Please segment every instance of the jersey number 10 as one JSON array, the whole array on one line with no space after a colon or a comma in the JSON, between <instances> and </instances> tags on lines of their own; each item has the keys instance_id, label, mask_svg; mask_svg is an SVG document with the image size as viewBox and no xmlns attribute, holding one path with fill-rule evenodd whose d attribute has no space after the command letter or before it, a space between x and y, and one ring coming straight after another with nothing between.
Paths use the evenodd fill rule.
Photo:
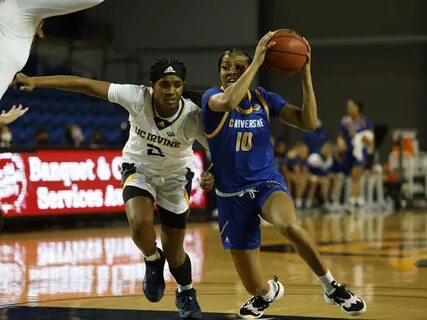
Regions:
<instances>
[{"instance_id":1,"label":"jersey number 10","mask_svg":"<svg viewBox=\"0 0 427 320\"><path fill-rule=\"evenodd\" d=\"M250 151L252 147L252 138L253 134L250 132L238 132L237 134L236 147L236 151Z\"/></svg>"}]
</instances>

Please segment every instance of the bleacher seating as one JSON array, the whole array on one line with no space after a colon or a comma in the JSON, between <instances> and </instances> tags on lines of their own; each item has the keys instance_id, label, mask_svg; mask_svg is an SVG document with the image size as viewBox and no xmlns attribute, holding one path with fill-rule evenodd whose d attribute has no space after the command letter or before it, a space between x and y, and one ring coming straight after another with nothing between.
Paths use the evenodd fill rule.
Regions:
<instances>
[{"instance_id":1,"label":"bleacher seating","mask_svg":"<svg viewBox=\"0 0 427 320\"><path fill-rule=\"evenodd\" d=\"M31 109L25 115L10 125L13 136L12 142L14 146L33 144L37 128L41 126L48 130L50 144L63 144L66 129L68 125L74 123L79 125L82 129L85 136L85 142L89 143L91 137L94 131L98 131L102 132L106 145L118 147L124 145L122 140L123 134L120 127L121 123L128 120L128 114L122 107L103 100L74 93L51 89L37 89L30 93L22 92L17 90L9 89L0 101L0 106L1 110L9 110L11 106L21 104Z\"/></svg>"}]
</instances>

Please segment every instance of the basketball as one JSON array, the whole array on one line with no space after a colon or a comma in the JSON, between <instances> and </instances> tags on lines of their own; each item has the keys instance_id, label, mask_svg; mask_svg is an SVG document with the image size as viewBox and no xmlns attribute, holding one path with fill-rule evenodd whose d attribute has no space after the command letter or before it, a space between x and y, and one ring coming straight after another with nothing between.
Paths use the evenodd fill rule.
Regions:
<instances>
[{"instance_id":1,"label":"basketball","mask_svg":"<svg viewBox=\"0 0 427 320\"><path fill-rule=\"evenodd\" d=\"M271 41L274 41L276 44L267 50L265 58L264 65L269 70L284 75L292 75L299 71L304 65L306 61L309 48L306 42L299 34L292 30L287 29L277 30Z\"/></svg>"}]
</instances>

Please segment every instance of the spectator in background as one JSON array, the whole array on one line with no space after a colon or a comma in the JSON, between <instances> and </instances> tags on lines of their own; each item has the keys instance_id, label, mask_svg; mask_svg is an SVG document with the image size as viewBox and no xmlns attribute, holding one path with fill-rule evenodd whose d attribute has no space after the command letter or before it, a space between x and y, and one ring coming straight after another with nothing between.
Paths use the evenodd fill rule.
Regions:
<instances>
[{"instance_id":1,"label":"spectator in background","mask_svg":"<svg viewBox=\"0 0 427 320\"><path fill-rule=\"evenodd\" d=\"M44 126L39 126L36 131L35 142L36 145L44 145L49 144L49 134L47 130Z\"/></svg>"},{"instance_id":2,"label":"spectator in background","mask_svg":"<svg viewBox=\"0 0 427 320\"><path fill-rule=\"evenodd\" d=\"M11 146L11 142L13 137L9 127L6 125L0 128L0 147L4 148L8 148Z\"/></svg>"},{"instance_id":3,"label":"spectator in background","mask_svg":"<svg viewBox=\"0 0 427 320\"><path fill-rule=\"evenodd\" d=\"M354 139L357 134L368 131L372 131L373 127L372 121L364 116L363 113L364 107L362 102L351 99L347 101L347 115L342 118L340 129L340 134L344 139L347 146L344 162L346 174L351 176L351 182L350 195L348 200L348 204L350 208L363 206L365 201L361 189L361 178L367 163L367 150L372 148L373 141L367 135L360 139L360 143L363 144L361 155L355 154L354 145Z\"/></svg>"},{"instance_id":4,"label":"spectator in background","mask_svg":"<svg viewBox=\"0 0 427 320\"><path fill-rule=\"evenodd\" d=\"M271 140L274 141L274 153L276 165L280 173L284 176L285 176L286 172L286 143L283 141L279 139L274 139L276 140Z\"/></svg>"},{"instance_id":5,"label":"spectator in background","mask_svg":"<svg viewBox=\"0 0 427 320\"><path fill-rule=\"evenodd\" d=\"M309 154L315 153L319 153L322 147L330 138L328 133L323 129L321 120L319 118L317 121L317 126L315 130L311 131L304 132L303 137L304 142L306 143L309 149Z\"/></svg>"},{"instance_id":6,"label":"spectator in background","mask_svg":"<svg viewBox=\"0 0 427 320\"><path fill-rule=\"evenodd\" d=\"M104 138L102 133L98 130L91 135L89 147L93 149L97 149L103 147L104 145Z\"/></svg>"},{"instance_id":7,"label":"spectator in background","mask_svg":"<svg viewBox=\"0 0 427 320\"><path fill-rule=\"evenodd\" d=\"M75 124L71 124L67 127L65 135L66 143L70 145L72 145L76 148L79 148L82 144L85 139L85 138L79 125Z\"/></svg>"},{"instance_id":8,"label":"spectator in background","mask_svg":"<svg viewBox=\"0 0 427 320\"><path fill-rule=\"evenodd\" d=\"M307 163L309 171L309 186L307 194L306 204L306 208L308 209L312 208L317 189L320 189L320 193L321 201L323 205L323 209L329 210L329 191L330 185L331 171L333 164L332 150L332 146L330 142L326 142L321 147L320 152L316 152L311 154L308 158Z\"/></svg>"},{"instance_id":9,"label":"spectator in background","mask_svg":"<svg viewBox=\"0 0 427 320\"><path fill-rule=\"evenodd\" d=\"M348 148L342 136L338 136L335 144L332 149L333 165L331 169L332 173L330 193L330 198L332 202L331 211L340 211L342 208L341 203L341 199L345 174L346 173L344 159Z\"/></svg>"},{"instance_id":10,"label":"spectator in background","mask_svg":"<svg viewBox=\"0 0 427 320\"><path fill-rule=\"evenodd\" d=\"M303 197L307 187L308 179L308 169L307 165L308 151L308 146L302 142L298 142L288 151L287 155L286 178L289 188L291 192L295 198L295 209L301 209L303 202Z\"/></svg>"}]
</instances>

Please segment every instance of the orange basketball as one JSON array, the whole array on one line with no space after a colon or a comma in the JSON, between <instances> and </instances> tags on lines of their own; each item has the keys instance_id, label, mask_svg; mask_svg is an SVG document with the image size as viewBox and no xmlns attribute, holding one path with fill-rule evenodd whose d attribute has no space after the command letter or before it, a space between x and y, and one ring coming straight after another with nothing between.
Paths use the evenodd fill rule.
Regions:
<instances>
[{"instance_id":1,"label":"orange basketball","mask_svg":"<svg viewBox=\"0 0 427 320\"><path fill-rule=\"evenodd\" d=\"M292 75L299 71L304 65L306 61L309 48L305 40L298 34L295 31L287 29L277 30L271 41L276 43L273 47L269 48L265 56L264 65L268 70L285 75Z\"/></svg>"}]
</instances>

